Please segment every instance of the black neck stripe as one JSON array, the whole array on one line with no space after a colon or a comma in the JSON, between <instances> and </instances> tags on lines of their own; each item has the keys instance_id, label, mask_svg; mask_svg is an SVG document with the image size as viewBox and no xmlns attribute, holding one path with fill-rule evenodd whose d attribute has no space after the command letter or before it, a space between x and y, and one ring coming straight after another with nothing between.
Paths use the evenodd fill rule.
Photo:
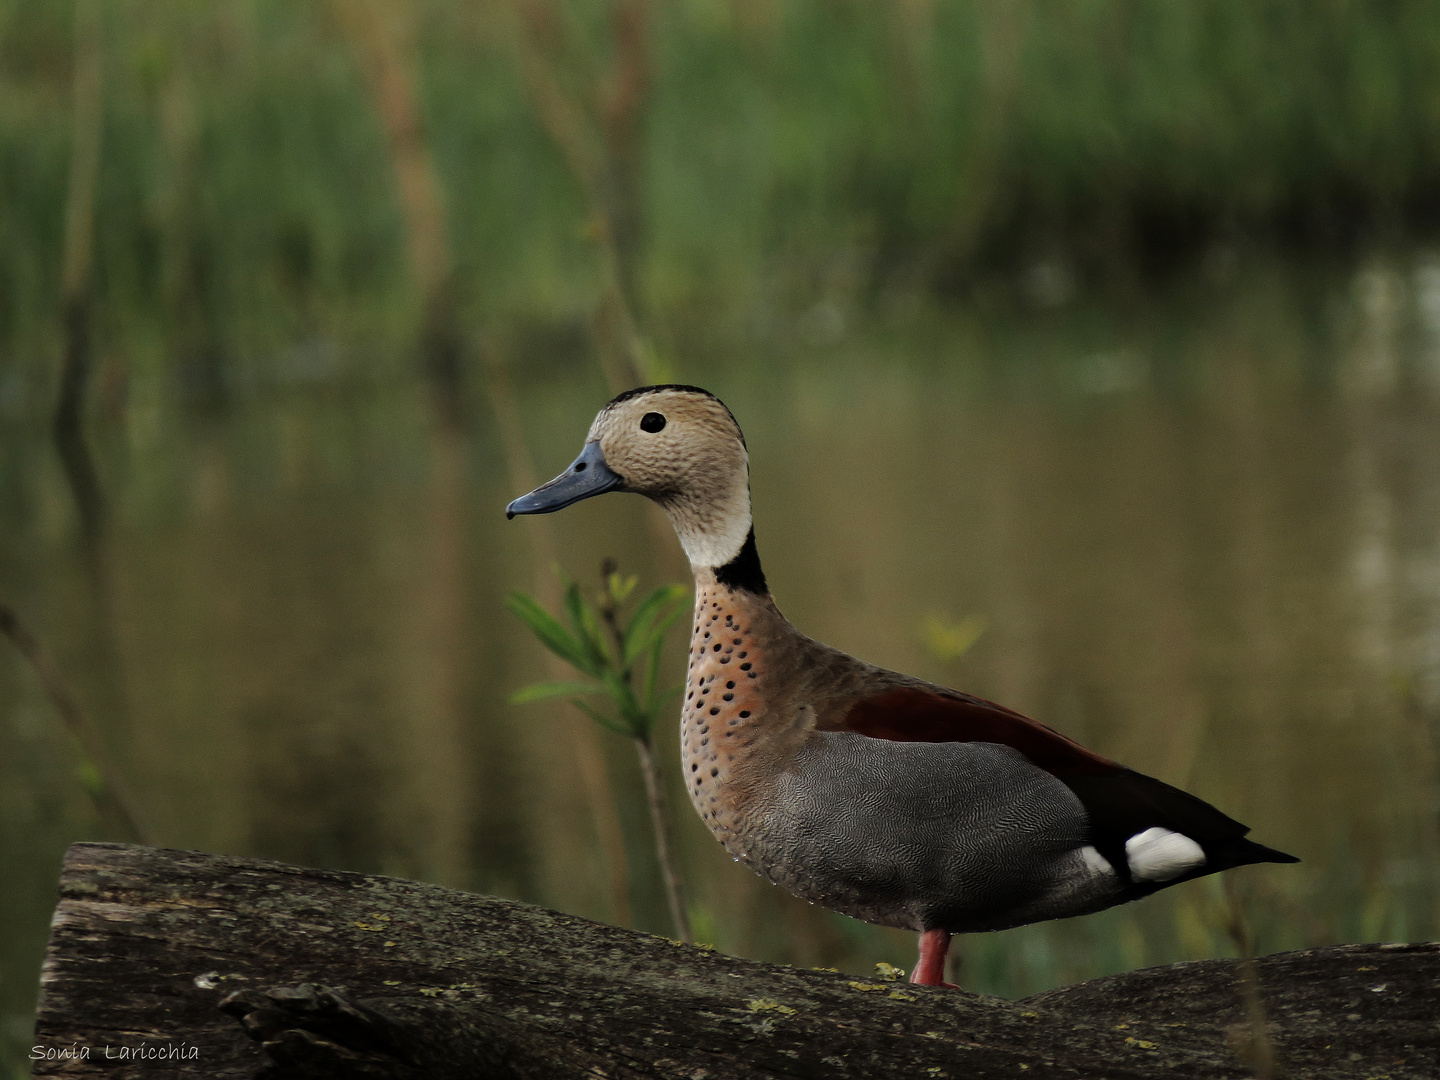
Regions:
<instances>
[{"instance_id":1,"label":"black neck stripe","mask_svg":"<svg viewBox=\"0 0 1440 1080\"><path fill-rule=\"evenodd\" d=\"M752 526L739 553L729 562L715 571L717 581L721 584L737 589L743 589L759 595L768 595L768 588L764 573L759 560L754 531Z\"/></svg>"}]
</instances>

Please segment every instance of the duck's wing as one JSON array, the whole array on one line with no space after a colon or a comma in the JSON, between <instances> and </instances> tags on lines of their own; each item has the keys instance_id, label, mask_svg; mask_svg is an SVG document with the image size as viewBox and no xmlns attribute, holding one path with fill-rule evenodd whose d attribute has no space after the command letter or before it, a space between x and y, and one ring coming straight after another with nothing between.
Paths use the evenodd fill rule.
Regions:
<instances>
[{"instance_id":1,"label":"duck's wing","mask_svg":"<svg viewBox=\"0 0 1440 1080\"><path fill-rule=\"evenodd\" d=\"M990 742L1012 747L1037 765L1056 775L1106 775L1124 768L1092 751L1050 727L995 703L960 692L913 686L898 686L855 698L838 716L835 728L875 738L909 742Z\"/></svg>"},{"instance_id":2,"label":"duck's wing","mask_svg":"<svg viewBox=\"0 0 1440 1080\"><path fill-rule=\"evenodd\" d=\"M847 731L873 738L909 742L984 742L1008 746L1065 784L1082 803L1091 826L1090 842L1125 879L1154 888L1246 863L1298 861L1294 857L1245 839L1250 829L1194 795L1109 760L1046 725L992 702L956 691L903 684L860 695L833 712L821 728ZM1198 846L1205 858L1186 858L1187 845L1172 838L1172 833Z\"/></svg>"}]
</instances>

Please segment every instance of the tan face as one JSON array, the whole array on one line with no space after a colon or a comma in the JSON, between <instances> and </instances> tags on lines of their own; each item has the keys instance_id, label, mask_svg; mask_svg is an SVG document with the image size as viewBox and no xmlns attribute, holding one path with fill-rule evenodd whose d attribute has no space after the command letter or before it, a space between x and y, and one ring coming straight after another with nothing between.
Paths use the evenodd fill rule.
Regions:
<instances>
[{"instance_id":1,"label":"tan face","mask_svg":"<svg viewBox=\"0 0 1440 1080\"><path fill-rule=\"evenodd\" d=\"M751 526L747 451L739 427L723 404L709 395L686 390L656 389L605 407L593 423L588 440L598 440L606 465L623 479L624 489L651 497L665 509L693 567L722 567L739 553Z\"/></svg>"},{"instance_id":2,"label":"tan face","mask_svg":"<svg viewBox=\"0 0 1440 1080\"><path fill-rule=\"evenodd\" d=\"M705 392L686 388L660 387L641 390L610 403L597 415L581 454L559 477L508 504L507 515L549 513L613 489L635 492L653 499L666 511L694 568L719 568L734 560L744 546L751 524L747 451L738 426L723 404Z\"/></svg>"},{"instance_id":3,"label":"tan face","mask_svg":"<svg viewBox=\"0 0 1440 1080\"><path fill-rule=\"evenodd\" d=\"M640 493L664 503L676 498L722 499L740 476L748 484L748 459L740 430L724 405L716 399L690 391L656 390L608 406L595 417L587 441L598 440L607 465L625 480L624 490Z\"/></svg>"}]
</instances>

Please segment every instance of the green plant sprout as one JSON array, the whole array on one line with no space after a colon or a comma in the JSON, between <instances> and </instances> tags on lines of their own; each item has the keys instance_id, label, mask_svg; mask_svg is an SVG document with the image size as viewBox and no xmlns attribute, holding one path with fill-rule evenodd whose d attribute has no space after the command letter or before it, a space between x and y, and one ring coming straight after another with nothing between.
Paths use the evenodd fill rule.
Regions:
<instances>
[{"instance_id":1,"label":"green plant sprout","mask_svg":"<svg viewBox=\"0 0 1440 1080\"><path fill-rule=\"evenodd\" d=\"M635 743L647 791L657 855L677 936L688 943L694 940L684 900L684 893L670 832L663 788L653 748L652 734L657 719L684 687L657 688L661 652L668 630L687 609L688 588L677 584L660 586L641 599L623 622L619 611L634 592L639 577L621 577L613 560L607 558L601 566L602 587L593 606L575 582L566 582L563 603L564 623L525 592L513 592L506 601L510 610L521 619L544 646L588 679L545 682L521 689L509 699L516 705L563 697L604 729L630 738Z\"/></svg>"},{"instance_id":2,"label":"green plant sprout","mask_svg":"<svg viewBox=\"0 0 1440 1080\"><path fill-rule=\"evenodd\" d=\"M982 615L974 614L958 620L938 614L931 614L920 626L920 638L927 652L937 659L948 662L963 656L976 643L986 630L987 621Z\"/></svg>"}]
</instances>

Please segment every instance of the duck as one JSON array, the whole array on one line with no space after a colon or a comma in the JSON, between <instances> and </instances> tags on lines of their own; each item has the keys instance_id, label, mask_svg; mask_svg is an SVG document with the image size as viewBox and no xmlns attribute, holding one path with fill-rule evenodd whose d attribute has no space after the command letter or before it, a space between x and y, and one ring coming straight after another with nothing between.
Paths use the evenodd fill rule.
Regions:
<instances>
[{"instance_id":1,"label":"duck","mask_svg":"<svg viewBox=\"0 0 1440 1080\"><path fill-rule=\"evenodd\" d=\"M1196 796L1110 760L1041 722L983 698L876 666L807 636L780 613L760 563L753 524L748 449L737 420L720 398L698 386L666 383L622 392L599 411L574 462L556 478L509 503L506 517L554 512L605 492L630 492L653 500L669 518L694 574L695 600L680 730L683 779L694 810L733 858L802 899L870 923L915 931L919 936L913 984L941 987L952 937L1097 912L1206 875L1252 863L1297 863L1296 857L1247 839L1248 828Z\"/></svg>"}]
</instances>

